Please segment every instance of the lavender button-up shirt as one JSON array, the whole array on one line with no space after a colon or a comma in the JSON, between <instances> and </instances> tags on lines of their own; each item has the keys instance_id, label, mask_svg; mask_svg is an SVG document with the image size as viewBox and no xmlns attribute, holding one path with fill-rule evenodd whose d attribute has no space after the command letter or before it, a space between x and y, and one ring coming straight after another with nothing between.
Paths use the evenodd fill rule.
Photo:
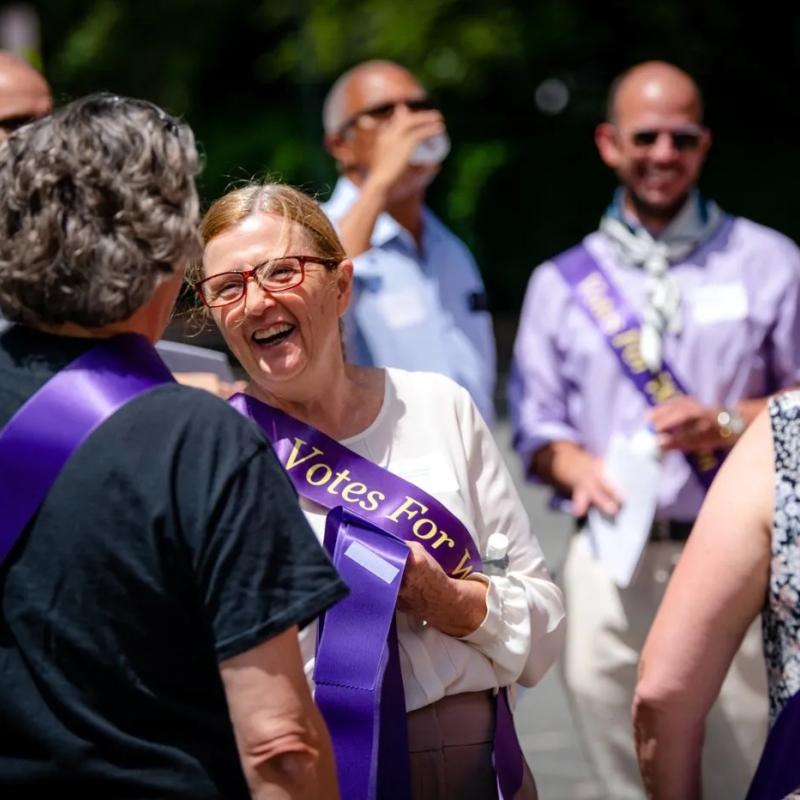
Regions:
<instances>
[{"instance_id":1,"label":"lavender button-up shirt","mask_svg":"<svg viewBox=\"0 0 800 800\"><path fill-rule=\"evenodd\" d=\"M785 236L743 218L726 218L718 230L684 261L671 266L682 297L683 331L677 336L665 336L664 357L688 391L704 405L731 405L742 399L760 397L800 383L800 250ZM614 433L632 434L645 424L647 403L621 369L607 342L571 296L571 290L550 261L535 270L526 294L516 341L509 385L509 399L515 448L527 466L536 450L552 441L568 439L594 454L603 456ZM703 499L704 490L681 453L671 452L665 454L656 516L684 520L695 519ZM644 307L647 276L642 269L623 263L611 239L597 231L586 238L584 244L636 310Z\"/></svg>"}]
</instances>

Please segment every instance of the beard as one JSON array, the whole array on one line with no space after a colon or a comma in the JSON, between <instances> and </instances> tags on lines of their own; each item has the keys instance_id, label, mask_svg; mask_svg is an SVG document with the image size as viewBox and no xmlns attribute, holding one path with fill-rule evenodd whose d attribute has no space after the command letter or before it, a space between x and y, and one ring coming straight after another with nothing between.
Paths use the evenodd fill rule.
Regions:
<instances>
[{"instance_id":1,"label":"beard","mask_svg":"<svg viewBox=\"0 0 800 800\"><path fill-rule=\"evenodd\" d=\"M626 187L629 201L637 217L641 219L655 219L666 223L672 220L679 212L686 202L689 195L690 190L688 190L671 203L653 203L635 192L631 187Z\"/></svg>"}]
</instances>

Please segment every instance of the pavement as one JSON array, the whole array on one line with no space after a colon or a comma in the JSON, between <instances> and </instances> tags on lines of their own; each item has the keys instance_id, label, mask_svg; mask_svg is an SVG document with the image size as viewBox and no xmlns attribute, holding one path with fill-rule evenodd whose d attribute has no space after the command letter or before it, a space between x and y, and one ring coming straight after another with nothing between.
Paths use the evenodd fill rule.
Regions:
<instances>
[{"instance_id":1,"label":"pavement","mask_svg":"<svg viewBox=\"0 0 800 800\"><path fill-rule=\"evenodd\" d=\"M540 800L605 800L583 753L557 666L553 666L539 685L522 691L514 714L521 745L537 782ZM572 529L570 517L552 511L547 507L548 493L544 488L527 483L524 479L518 459L510 447L510 434L507 422L501 419L494 428L494 435L513 477L531 521L532 528L542 547L551 573L559 573L564 560L568 539Z\"/></svg>"}]
</instances>

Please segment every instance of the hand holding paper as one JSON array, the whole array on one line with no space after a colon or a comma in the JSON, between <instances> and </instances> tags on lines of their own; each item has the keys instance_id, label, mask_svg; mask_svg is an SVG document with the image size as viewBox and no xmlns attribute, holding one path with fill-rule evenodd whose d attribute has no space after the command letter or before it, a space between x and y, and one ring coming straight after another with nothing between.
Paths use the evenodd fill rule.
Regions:
<instances>
[{"instance_id":1,"label":"hand holding paper","mask_svg":"<svg viewBox=\"0 0 800 800\"><path fill-rule=\"evenodd\" d=\"M632 580L648 539L655 513L661 467L655 438L650 431L641 431L631 438L618 435L612 438L604 463L605 475L617 488L622 497L622 504L615 516L604 515L596 508L590 509L588 531L590 545L594 555L603 565L612 579L622 588L627 587Z\"/></svg>"}]
</instances>

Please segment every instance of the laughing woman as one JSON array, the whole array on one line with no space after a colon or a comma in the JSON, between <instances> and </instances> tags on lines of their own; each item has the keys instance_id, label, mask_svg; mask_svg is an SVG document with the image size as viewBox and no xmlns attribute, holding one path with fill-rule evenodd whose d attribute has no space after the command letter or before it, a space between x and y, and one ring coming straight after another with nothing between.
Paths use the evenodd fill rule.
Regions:
<instances>
[{"instance_id":1,"label":"laughing woman","mask_svg":"<svg viewBox=\"0 0 800 800\"><path fill-rule=\"evenodd\" d=\"M315 625L305 629L301 643L307 672L333 733L342 795L357 800L373 797L452 798L535 798L535 787L513 733L504 687L535 684L557 658L562 645L564 615L561 594L549 578L540 548L492 437L466 391L443 376L390 369L365 368L345 362L340 321L348 306L353 286L353 268L327 219L313 199L285 185L267 184L238 189L215 201L201 224L205 250L195 289L250 378L245 394L233 400L235 406L259 423L275 446L300 495L305 514L350 586L352 595L326 616L317 649Z\"/></svg>"}]
</instances>

